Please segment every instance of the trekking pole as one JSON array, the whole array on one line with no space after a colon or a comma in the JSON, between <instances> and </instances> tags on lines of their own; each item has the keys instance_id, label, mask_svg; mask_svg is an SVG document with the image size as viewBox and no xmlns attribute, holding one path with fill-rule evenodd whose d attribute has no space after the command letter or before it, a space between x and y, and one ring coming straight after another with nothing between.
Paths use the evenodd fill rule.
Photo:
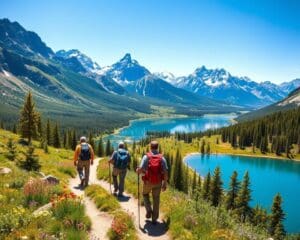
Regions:
<instances>
[{"instance_id":1,"label":"trekking pole","mask_svg":"<svg viewBox=\"0 0 300 240\"><path fill-rule=\"evenodd\" d=\"M137 176L138 180L137 178L138 184L138 224L140 229L141 229L140 220L140 176L138 172Z\"/></svg>"},{"instance_id":2,"label":"trekking pole","mask_svg":"<svg viewBox=\"0 0 300 240\"><path fill-rule=\"evenodd\" d=\"M111 181L111 168L110 163L108 163L109 173L109 182L110 194L112 194Z\"/></svg>"}]
</instances>

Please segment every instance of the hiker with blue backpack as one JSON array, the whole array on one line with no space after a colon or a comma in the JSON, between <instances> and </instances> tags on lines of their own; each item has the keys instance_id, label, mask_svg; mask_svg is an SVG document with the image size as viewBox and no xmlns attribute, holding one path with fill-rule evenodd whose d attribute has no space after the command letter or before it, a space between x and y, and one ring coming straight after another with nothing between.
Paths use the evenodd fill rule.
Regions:
<instances>
[{"instance_id":1,"label":"hiker with blue backpack","mask_svg":"<svg viewBox=\"0 0 300 240\"><path fill-rule=\"evenodd\" d=\"M87 143L87 141L86 137L82 136L80 139L80 144L77 145L75 150L74 157L74 164L77 168L80 180L80 187L83 188L87 186L88 186L89 181L90 165L93 165L94 157L94 153L93 149L91 145Z\"/></svg>"},{"instance_id":2,"label":"hiker with blue backpack","mask_svg":"<svg viewBox=\"0 0 300 240\"><path fill-rule=\"evenodd\" d=\"M126 173L127 173L127 169L130 169L130 164L131 158L129 152L125 149L125 145L124 142L120 142L118 146L118 150L114 151L109 161L109 163L113 165L112 178L113 176L114 194L118 195L118 197L123 197L124 188ZM118 179L118 175L119 177L119 182Z\"/></svg>"},{"instance_id":3,"label":"hiker with blue backpack","mask_svg":"<svg viewBox=\"0 0 300 240\"><path fill-rule=\"evenodd\" d=\"M168 175L168 168L166 160L160 152L159 154L159 145L157 141L151 141L150 146L150 151L145 155L143 157L139 167L136 170L138 176L142 173L143 187L142 192L145 206L146 210L146 218L151 218L153 224L156 224L159 216L159 212L160 196L161 191L165 191L167 187ZM153 206L151 206L150 193L152 193Z\"/></svg>"}]
</instances>

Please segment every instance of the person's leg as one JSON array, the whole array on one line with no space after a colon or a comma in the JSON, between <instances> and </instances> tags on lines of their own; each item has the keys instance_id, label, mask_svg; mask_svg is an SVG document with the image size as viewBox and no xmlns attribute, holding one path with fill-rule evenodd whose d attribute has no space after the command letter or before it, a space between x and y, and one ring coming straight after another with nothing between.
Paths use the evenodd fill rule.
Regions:
<instances>
[{"instance_id":1,"label":"person's leg","mask_svg":"<svg viewBox=\"0 0 300 240\"><path fill-rule=\"evenodd\" d=\"M119 186L117 177L119 173L118 169L114 168L113 169L113 174L112 172L113 181L114 189L114 193L115 193L119 190Z\"/></svg>"},{"instance_id":2,"label":"person's leg","mask_svg":"<svg viewBox=\"0 0 300 240\"><path fill-rule=\"evenodd\" d=\"M146 185L144 182L143 187L143 193L144 205L147 213L146 214L146 218L151 218L152 213L152 209L149 195L152 189L152 185L147 183Z\"/></svg>"},{"instance_id":3,"label":"person's leg","mask_svg":"<svg viewBox=\"0 0 300 240\"><path fill-rule=\"evenodd\" d=\"M90 161L85 161L84 166L85 181L85 186L87 186L89 182L90 167Z\"/></svg>"},{"instance_id":4,"label":"person's leg","mask_svg":"<svg viewBox=\"0 0 300 240\"><path fill-rule=\"evenodd\" d=\"M119 193L117 194L122 195L123 195L124 189L125 179L127 171L126 168L125 170L121 170L119 176Z\"/></svg>"},{"instance_id":5,"label":"person's leg","mask_svg":"<svg viewBox=\"0 0 300 240\"><path fill-rule=\"evenodd\" d=\"M160 196L161 188L161 184L160 184L153 186L152 190L153 206L152 221L155 223L159 216L159 212Z\"/></svg>"},{"instance_id":6,"label":"person's leg","mask_svg":"<svg viewBox=\"0 0 300 240\"><path fill-rule=\"evenodd\" d=\"M78 160L77 165L77 169L78 173L81 183L80 183L82 186L84 178L83 169L83 165L81 160Z\"/></svg>"}]
</instances>

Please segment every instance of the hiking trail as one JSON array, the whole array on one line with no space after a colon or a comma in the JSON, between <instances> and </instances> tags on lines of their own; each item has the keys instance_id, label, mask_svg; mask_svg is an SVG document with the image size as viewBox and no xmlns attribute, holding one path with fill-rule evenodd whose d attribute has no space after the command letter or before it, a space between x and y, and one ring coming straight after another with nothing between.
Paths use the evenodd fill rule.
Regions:
<instances>
[{"instance_id":1,"label":"hiking trail","mask_svg":"<svg viewBox=\"0 0 300 240\"><path fill-rule=\"evenodd\" d=\"M167 232L165 223L158 219L158 223L155 225L145 219L146 212L145 208L141 205L140 212L140 222L141 226L144 230L139 229L138 216L138 200L132 195L124 192L125 198L118 198L122 210L133 216L133 220L135 224L137 230L138 238L142 240L152 240L154 239L167 240L171 239ZM79 180L78 176L75 178L70 180L69 186L75 194L84 196L84 202L86 209L86 214L91 218L92 224L91 235L98 237L99 238L90 238L93 239L107 239L106 233L110 227L112 221L112 217L108 214L100 211L96 207L93 201L86 197L84 195L84 191L78 189L74 189L74 187L78 186ZM90 169L90 180L89 184L97 184L104 188L106 191L110 192L109 183L105 181L97 179L97 168L98 164L101 159L97 157L94 162ZM126 185L125 188L126 191Z\"/></svg>"}]
</instances>

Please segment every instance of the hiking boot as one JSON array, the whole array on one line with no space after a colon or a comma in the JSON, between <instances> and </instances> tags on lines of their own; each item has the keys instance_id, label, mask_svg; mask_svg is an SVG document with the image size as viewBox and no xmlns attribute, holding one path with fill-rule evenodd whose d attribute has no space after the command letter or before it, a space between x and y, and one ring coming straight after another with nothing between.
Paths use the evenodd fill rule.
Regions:
<instances>
[{"instance_id":1,"label":"hiking boot","mask_svg":"<svg viewBox=\"0 0 300 240\"><path fill-rule=\"evenodd\" d=\"M118 197L122 197L120 198L124 197L123 193L119 193L118 196Z\"/></svg>"},{"instance_id":2,"label":"hiking boot","mask_svg":"<svg viewBox=\"0 0 300 240\"><path fill-rule=\"evenodd\" d=\"M152 212L150 211L146 213L146 217L147 219L152 217Z\"/></svg>"},{"instance_id":3,"label":"hiking boot","mask_svg":"<svg viewBox=\"0 0 300 240\"><path fill-rule=\"evenodd\" d=\"M154 225L156 225L158 223L157 220L152 219L152 222L150 222Z\"/></svg>"},{"instance_id":4,"label":"hiking boot","mask_svg":"<svg viewBox=\"0 0 300 240\"><path fill-rule=\"evenodd\" d=\"M84 185L85 179L83 178L81 178L80 187L84 187Z\"/></svg>"}]
</instances>

